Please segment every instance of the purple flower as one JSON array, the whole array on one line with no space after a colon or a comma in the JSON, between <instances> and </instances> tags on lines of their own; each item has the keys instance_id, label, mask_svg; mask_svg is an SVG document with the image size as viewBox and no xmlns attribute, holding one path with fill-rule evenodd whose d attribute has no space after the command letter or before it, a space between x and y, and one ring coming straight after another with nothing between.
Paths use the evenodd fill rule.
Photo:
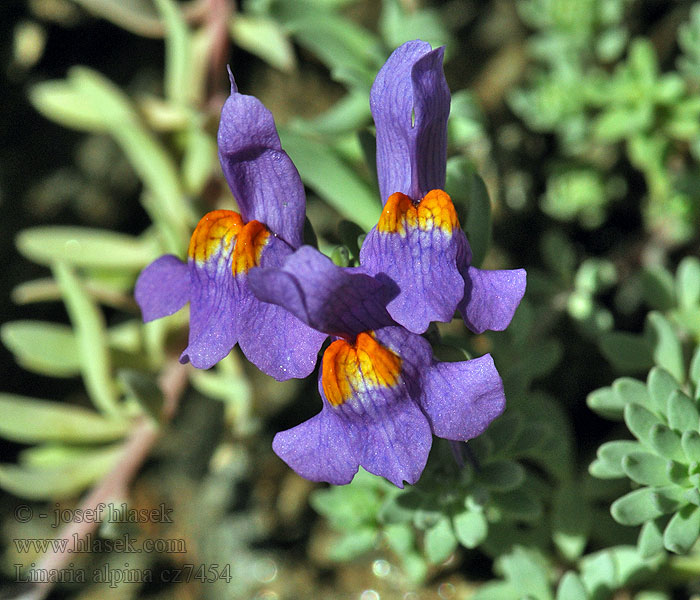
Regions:
<instances>
[{"instance_id":1,"label":"purple flower","mask_svg":"<svg viewBox=\"0 0 700 600\"><path fill-rule=\"evenodd\" d=\"M256 98L240 94L231 76L231 94L223 107L218 135L219 156L223 171L239 207L240 214L223 209L210 212L201 219L191 238L186 265L173 255L162 256L143 270L136 283L135 296L146 322L174 313L190 301L190 321L189 342L181 357L181 362L191 361L196 368L208 368L226 356L237 342L248 359L263 371L279 380L307 376L314 368L318 352L325 336L313 330L282 308L259 301L248 288L248 271L255 266L278 266L302 244L305 204L304 189L297 171L288 155L282 150L272 115Z\"/></svg>"},{"instance_id":2,"label":"purple flower","mask_svg":"<svg viewBox=\"0 0 700 600\"><path fill-rule=\"evenodd\" d=\"M396 285L382 276L372 277L359 269L342 269L311 247L305 246L287 258L282 268L251 269L248 280L252 292L262 300L282 306L313 328L332 336L333 340L324 353L319 383L323 406L319 414L300 425L275 435L272 448L292 468L307 479L338 484L349 483L360 466L373 473L385 477L399 487L418 480L425 466L432 441L432 434L451 440L468 440L480 434L503 411L505 404L502 382L489 355L463 362L442 363L434 360L429 342L396 324L385 308L396 293Z\"/></svg>"},{"instance_id":3,"label":"purple flower","mask_svg":"<svg viewBox=\"0 0 700 600\"><path fill-rule=\"evenodd\" d=\"M471 266L471 251L450 197L444 192L446 171L447 125L450 103L450 94L442 68L443 48L432 50L429 44L416 40L404 44L395 51L381 69L372 87L370 101L377 137L377 166L380 190L384 209L377 225L367 235L360 254L361 265L371 274L384 273L398 285L400 292L386 307L395 320L414 333L424 332L432 321L450 322L456 309L460 311L467 326L474 332L506 329L525 291L526 277L524 270L484 271Z\"/></svg>"}]
</instances>

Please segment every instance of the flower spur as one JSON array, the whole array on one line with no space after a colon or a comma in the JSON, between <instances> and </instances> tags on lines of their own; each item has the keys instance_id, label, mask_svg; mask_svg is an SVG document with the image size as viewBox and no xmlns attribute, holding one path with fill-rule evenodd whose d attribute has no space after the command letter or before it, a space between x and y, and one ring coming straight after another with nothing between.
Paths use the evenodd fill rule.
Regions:
<instances>
[{"instance_id":1,"label":"flower spur","mask_svg":"<svg viewBox=\"0 0 700 600\"><path fill-rule=\"evenodd\" d=\"M226 356L237 342L248 359L263 371L279 380L307 376L313 370L324 336L310 328L282 308L261 302L250 293L247 281L249 269L258 266L279 266L302 242L306 196L299 175L290 158L282 149L272 116L257 98L239 93L231 75L231 94L223 106L218 136L219 157L224 174L238 204L240 213L228 210L213 210L201 219L190 239L187 264L172 255L162 256L143 270L136 283L135 296L146 322L174 313L190 301L190 321L189 342L181 357L182 362L190 361L196 368L208 368Z\"/></svg>"},{"instance_id":2,"label":"flower spur","mask_svg":"<svg viewBox=\"0 0 700 600\"><path fill-rule=\"evenodd\" d=\"M456 310L460 311L467 326L478 334L488 329L502 330L507 327L524 293L526 277L524 269L492 271L481 270L471 266L471 250L445 186L447 145L447 123L450 105L450 93L442 70L443 48L432 50L429 44L416 40L404 44L394 52L379 72L371 90L370 103L376 127L377 149L377 169L381 196L384 207L378 223L367 235L360 253L360 264L371 274L383 273L398 285L400 293L386 306L393 319L415 333L423 333L432 321L450 322Z\"/></svg>"}]
</instances>

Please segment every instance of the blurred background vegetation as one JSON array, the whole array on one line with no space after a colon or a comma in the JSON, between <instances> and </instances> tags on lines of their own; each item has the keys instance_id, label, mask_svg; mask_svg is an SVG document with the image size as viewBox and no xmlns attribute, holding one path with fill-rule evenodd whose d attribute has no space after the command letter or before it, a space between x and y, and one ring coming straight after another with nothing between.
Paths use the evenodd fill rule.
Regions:
<instances>
[{"instance_id":1,"label":"blurred background vegetation","mask_svg":"<svg viewBox=\"0 0 700 600\"><path fill-rule=\"evenodd\" d=\"M700 594L700 439L697 406L700 375L700 3L645 0L247 0L26 0L0 5L3 104L0 179L2 287L0 522L0 598L61 598L452 599L671 599ZM421 483L403 492L364 472L349 486L331 488L304 481L271 452L272 436L319 411L315 379L279 384L247 365L237 350L206 373L176 363L187 334L187 311L143 327L131 292L140 269L166 251L183 256L196 219L212 208L235 208L216 158L215 131L227 88L226 64L230 64L242 93L257 95L274 114L283 143L307 185L308 213L321 249L341 264L353 264L361 238L379 216L368 95L374 76L395 46L415 37L446 47L445 71L452 93L447 190L457 202L477 261L487 268L527 268L529 290L508 331L472 336L456 321L429 332L437 355L445 361L491 352L504 379L510 408L482 437L469 444L464 466L437 440ZM99 500L139 508L172 507L174 523L105 524L92 532L102 538L185 540L187 552L56 554L20 551L13 540L59 536L46 518L19 522L14 512L23 502L38 512ZM35 587L15 581L33 564L45 568L151 570L155 581L114 586L94 581ZM157 574L189 564L230 566L230 577L163 584Z\"/></svg>"}]
</instances>

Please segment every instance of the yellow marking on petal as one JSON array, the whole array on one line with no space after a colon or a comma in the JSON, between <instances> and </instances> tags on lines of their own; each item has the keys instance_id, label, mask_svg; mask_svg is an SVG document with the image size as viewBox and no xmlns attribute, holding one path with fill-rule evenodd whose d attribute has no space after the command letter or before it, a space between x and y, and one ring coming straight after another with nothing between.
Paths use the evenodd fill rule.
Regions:
<instances>
[{"instance_id":1,"label":"yellow marking on petal","mask_svg":"<svg viewBox=\"0 0 700 600\"><path fill-rule=\"evenodd\" d=\"M244 225L239 214L233 211L225 210L216 210L208 213L200 220L193 233L189 245L188 256L201 264L218 252L225 252L229 250L231 245L236 242L236 237Z\"/></svg>"},{"instance_id":2,"label":"yellow marking on petal","mask_svg":"<svg viewBox=\"0 0 700 600\"><path fill-rule=\"evenodd\" d=\"M355 394L374 389L392 387L397 383L400 376L402 360L396 353L379 343L370 331L358 334L354 345L345 340L335 340L324 352L322 368L322 385L326 398L332 406L341 405Z\"/></svg>"},{"instance_id":3,"label":"yellow marking on petal","mask_svg":"<svg viewBox=\"0 0 700 600\"><path fill-rule=\"evenodd\" d=\"M233 253L232 262L232 269L234 276L240 273L244 273L254 267L259 265L263 249L267 244L270 237L270 233L264 225L257 221L253 220L244 225L239 233Z\"/></svg>"},{"instance_id":4,"label":"yellow marking on petal","mask_svg":"<svg viewBox=\"0 0 700 600\"><path fill-rule=\"evenodd\" d=\"M436 228L441 229L445 234L450 235L460 227L459 222L453 202L446 192L437 189L429 192L417 205L407 196L399 192L393 194L388 198L381 215L377 227L378 231L388 233L397 233L403 237L409 229L417 229L428 232Z\"/></svg>"}]
</instances>

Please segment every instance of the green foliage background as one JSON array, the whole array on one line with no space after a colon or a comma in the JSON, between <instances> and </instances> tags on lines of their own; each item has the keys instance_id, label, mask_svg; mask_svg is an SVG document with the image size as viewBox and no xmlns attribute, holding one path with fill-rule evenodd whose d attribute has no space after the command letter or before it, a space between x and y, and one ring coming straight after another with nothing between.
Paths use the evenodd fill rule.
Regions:
<instances>
[{"instance_id":1,"label":"green foliage background","mask_svg":"<svg viewBox=\"0 0 700 600\"><path fill-rule=\"evenodd\" d=\"M442 598L570 600L621 598L668 600L700 593L700 3L641 0L449 0L249 0L237 6L227 0L31 0L0 7L4 67L0 191L3 295L0 496L0 598L362 598ZM209 372L177 364L187 331L187 310L144 326L131 294L138 271L166 251L183 257L193 226L207 210L236 207L217 164L215 136L230 63L241 91L258 96L274 113L283 143L307 186L309 219L321 249L341 265L355 264L363 236L380 215L368 94L374 76L395 46L415 37L446 47L446 75L452 91L447 190L456 202L477 262L487 268L527 268L528 291L508 331L473 336L458 321L436 327L427 334L441 361L492 353L504 380L509 408L484 434L457 452L437 439L421 482L402 491L362 471L349 486L328 488L296 477L270 450L272 436L319 411L315 379L280 384L255 371L236 350ZM46 519L17 520L16 506L75 508L96 499L137 508L172 507L175 523L103 524L92 532L104 541L124 536L185 540L187 553L96 552L74 557L19 551L14 539L57 537ZM149 570L157 574L189 564L230 565L230 576L206 583L64 583L40 588L16 584L31 565L65 567Z\"/></svg>"}]
</instances>

